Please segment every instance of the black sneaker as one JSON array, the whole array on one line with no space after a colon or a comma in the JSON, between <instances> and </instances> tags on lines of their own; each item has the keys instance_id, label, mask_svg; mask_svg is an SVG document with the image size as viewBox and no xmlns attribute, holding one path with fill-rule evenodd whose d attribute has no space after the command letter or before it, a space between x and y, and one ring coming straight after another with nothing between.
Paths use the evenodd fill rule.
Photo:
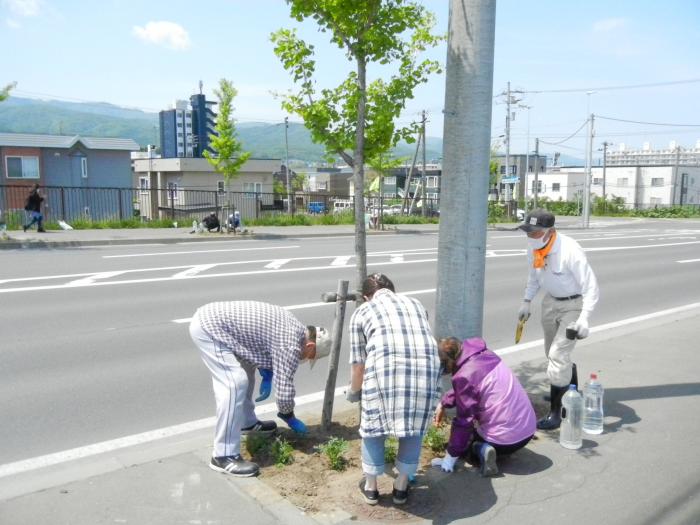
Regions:
<instances>
[{"instance_id":1,"label":"black sneaker","mask_svg":"<svg viewBox=\"0 0 700 525\"><path fill-rule=\"evenodd\" d=\"M246 435L251 433L262 434L271 434L277 430L277 425L275 421L269 421L258 421L252 426L241 429L241 434Z\"/></svg>"},{"instance_id":2,"label":"black sneaker","mask_svg":"<svg viewBox=\"0 0 700 525\"><path fill-rule=\"evenodd\" d=\"M406 503L408 495L408 485L405 490L400 490L393 488L392 492L393 500L394 504L398 505L402 505Z\"/></svg>"},{"instance_id":3,"label":"black sneaker","mask_svg":"<svg viewBox=\"0 0 700 525\"><path fill-rule=\"evenodd\" d=\"M379 500L379 494L378 490L365 490L365 480L364 478L360 480L359 488L361 493L363 497L365 502L370 505L376 505Z\"/></svg>"},{"instance_id":4,"label":"black sneaker","mask_svg":"<svg viewBox=\"0 0 700 525\"><path fill-rule=\"evenodd\" d=\"M209 465L212 470L229 474L238 477L249 477L257 475L259 471L259 468L257 464L245 460L239 455L234 456L220 457L213 457Z\"/></svg>"}]
</instances>

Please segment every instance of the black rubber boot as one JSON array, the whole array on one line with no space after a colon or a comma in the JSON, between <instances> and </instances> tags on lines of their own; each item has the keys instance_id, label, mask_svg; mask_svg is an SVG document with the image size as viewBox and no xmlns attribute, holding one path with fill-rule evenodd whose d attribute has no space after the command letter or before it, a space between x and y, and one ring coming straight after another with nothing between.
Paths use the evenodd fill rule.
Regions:
<instances>
[{"instance_id":1,"label":"black rubber boot","mask_svg":"<svg viewBox=\"0 0 700 525\"><path fill-rule=\"evenodd\" d=\"M559 387L552 385L550 387L550 413L544 418L537 422L537 428L540 430L553 430L559 428L561 421L561 401L564 394L568 389L568 385L563 387Z\"/></svg>"},{"instance_id":2,"label":"black rubber boot","mask_svg":"<svg viewBox=\"0 0 700 525\"><path fill-rule=\"evenodd\" d=\"M570 383L570 384L574 384L577 386L577 390L580 392L581 391L580 386L578 382L577 370L577 366L574 362L572 365L572 377ZM551 401L551 396L549 395L544 395L543 398L544 401L549 402Z\"/></svg>"}]
</instances>

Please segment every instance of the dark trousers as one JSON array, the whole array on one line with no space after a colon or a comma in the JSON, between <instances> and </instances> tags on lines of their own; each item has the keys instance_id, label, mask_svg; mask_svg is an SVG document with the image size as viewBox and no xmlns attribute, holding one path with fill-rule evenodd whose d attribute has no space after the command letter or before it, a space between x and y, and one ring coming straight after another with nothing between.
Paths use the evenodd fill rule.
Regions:
<instances>
[{"instance_id":1,"label":"dark trousers","mask_svg":"<svg viewBox=\"0 0 700 525\"><path fill-rule=\"evenodd\" d=\"M506 445L497 444L485 441L484 439L477 435L474 440L472 446L469 447L469 453L468 458L471 463L478 463L479 460L477 455L472 450L474 444L480 444L486 442L495 449L498 457L505 455L509 455L519 450L524 447L529 443L533 436L531 436L521 441L514 444Z\"/></svg>"}]
</instances>

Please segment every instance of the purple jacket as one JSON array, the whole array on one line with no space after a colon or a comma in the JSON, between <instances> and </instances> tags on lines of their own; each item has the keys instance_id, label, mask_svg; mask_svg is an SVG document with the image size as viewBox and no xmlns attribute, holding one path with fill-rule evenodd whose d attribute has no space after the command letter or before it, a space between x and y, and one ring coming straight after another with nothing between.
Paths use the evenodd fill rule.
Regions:
<instances>
[{"instance_id":1,"label":"purple jacket","mask_svg":"<svg viewBox=\"0 0 700 525\"><path fill-rule=\"evenodd\" d=\"M496 354L487 349L485 341L476 337L464 340L461 354L456 363L457 368L452 377L452 389L443 395L441 403L446 408L456 408L456 415L452 423L451 434L447 450L451 456L457 457L466 453L476 431L480 437L492 444L505 445L515 444L534 435L536 428L536 417L532 406L526 393L515 376ZM479 429L474 429L477 422Z\"/></svg>"}]
</instances>

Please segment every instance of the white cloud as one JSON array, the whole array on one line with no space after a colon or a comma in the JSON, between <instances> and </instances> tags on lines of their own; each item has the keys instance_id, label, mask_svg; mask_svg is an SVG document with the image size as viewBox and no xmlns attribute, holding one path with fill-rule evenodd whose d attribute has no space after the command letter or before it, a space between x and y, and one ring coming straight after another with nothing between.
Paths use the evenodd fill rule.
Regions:
<instances>
[{"instance_id":1,"label":"white cloud","mask_svg":"<svg viewBox=\"0 0 700 525\"><path fill-rule=\"evenodd\" d=\"M593 26L593 32L606 32L621 28L626 25L626 20L623 18L607 18L596 21Z\"/></svg>"},{"instance_id":2,"label":"white cloud","mask_svg":"<svg viewBox=\"0 0 700 525\"><path fill-rule=\"evenodd\" d=\"M2 0L2 5L15 15L26 17L36 16L40 13L41 9L39 0Z\"/></svg>"},{"instance_id":3,"label":"white cloud","mask_svg":"<svg viewBox=\"0 0 700 525\"><path fill-rule=\"evenodd\" d=\"M163 45L168 48L180 50L188 49L191 43L187 31L181 26L173 22L163 21L158 21L154 22L148 22L144 27L138 26L134 26L132 32L135 36L144 41L158 45Z\"/></svg>"}]
</instances>

